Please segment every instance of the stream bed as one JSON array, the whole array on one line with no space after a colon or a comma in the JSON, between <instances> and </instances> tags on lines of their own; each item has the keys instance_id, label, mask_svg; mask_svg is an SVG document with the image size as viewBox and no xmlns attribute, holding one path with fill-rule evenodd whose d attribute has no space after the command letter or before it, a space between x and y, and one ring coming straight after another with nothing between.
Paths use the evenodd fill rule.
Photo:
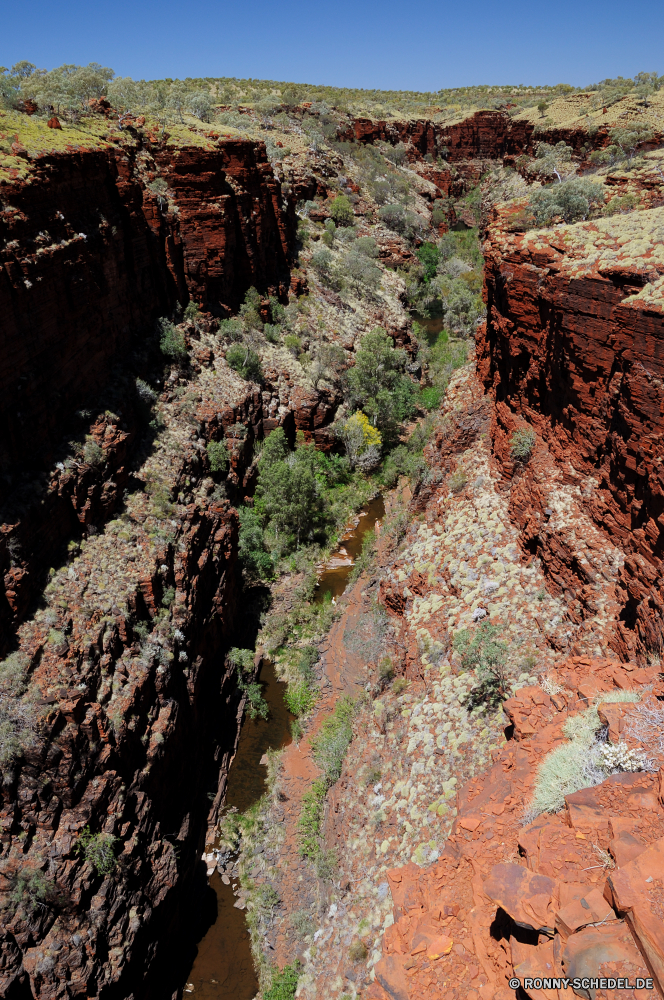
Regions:
<instances>
[{"instance_id":1,"label":"stream bed","mask_svg":"<svg viewBox=\"0 0 664 1000\"><path fill-rule=\"evenodd\" d=\"M252 1000L258 991L258 984L253 965L249 935L243 911L235 907L236 897L233 890L233 879L226 885L216 869L208 880L217 897L217 917L197 945L197 954L185 985L184 994L206 1000ZM266 766L260 762L267 750L285 747L291 742L290 724L293 717L285 706L283 695L286 686L278 680L272 662L264 661L260 674L260 680L270 712L267 720L244 718L237 751L229 772L225 806L244 812L265 793ZM342 537L338 548L322 568L314 600L322 601L328 593L336 600L344 593L354 563L362 548L363 538L386 513L381 495L368 502L358 514Z\"/></svg>"}]
</instances>

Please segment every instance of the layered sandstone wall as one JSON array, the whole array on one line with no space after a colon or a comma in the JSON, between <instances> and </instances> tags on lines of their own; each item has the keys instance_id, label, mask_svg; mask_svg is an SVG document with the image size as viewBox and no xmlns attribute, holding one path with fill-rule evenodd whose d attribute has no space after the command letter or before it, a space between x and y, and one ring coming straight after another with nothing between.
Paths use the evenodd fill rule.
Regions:
<instances>
[{"instance_id":1,"label":"layered sandstone wall","mask_svg":"<svg viewBox=\"0 0 664 1000\"><path fill-rule=\"evenodd\" d=\"M535 428L567 482L577 485L577 503L590 515L610 545L618 546L626 556L617 595L621 606L612 645L622 656L660 652L664 639L662 559L664 504L662 380L664 376L664 311L662 297L664 210L658 208L617 217L523 234L510 232L507 213L498 211L487 234L485 284L488 320L478 339L478 364L486 386L495 396L497 417L493 429L494 449L508 477L517 473L511 507L529 546L555 571L550 581L558 589L582 590L594 576L577 552L568 550L549 523L553 510L545 483L534 483L534 465L516 466L511 457L510 435L526 422Z\"/></svg>"}]
</instances>

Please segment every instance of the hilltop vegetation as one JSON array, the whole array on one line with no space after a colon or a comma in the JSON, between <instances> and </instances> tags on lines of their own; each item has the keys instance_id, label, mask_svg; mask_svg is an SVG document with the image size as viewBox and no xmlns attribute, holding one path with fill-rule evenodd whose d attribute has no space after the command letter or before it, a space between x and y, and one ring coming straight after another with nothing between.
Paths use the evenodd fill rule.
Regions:
<instances>
[{"instance_id":1,"label":"hilltop vegetation","mask_svg":"<svg viewBox=\"0 0 664 1000\"><path fill-rule=\"evenodd\" d=\"M144 110L177 118L185 111L204 120L217 113L247 106L267 116L281 107L312 103L317 110L334 109L339 113L366 114L376 117L426 117L441 121L474 109L506 109L511 115L527 109L538 109L542 116L552 101L583 91L563 82L556 85L484 85L443 89L427 92L348 88L280 81L215 77L136 81L128 77L117 77L112 69L93 63L86 66L65 65L46 71L23 59L10 69L0 66L0 102L12 108L20 100L33 100L41 107L51 106L62 111L80 112L89 98L105 95L120 109ZM633 78L608 78L583 89L593 92L594 107L608 107L627 95L635 95L647 102L661 88L664 78L655 72L640 72Z\"/></svg>"}]
</instances>

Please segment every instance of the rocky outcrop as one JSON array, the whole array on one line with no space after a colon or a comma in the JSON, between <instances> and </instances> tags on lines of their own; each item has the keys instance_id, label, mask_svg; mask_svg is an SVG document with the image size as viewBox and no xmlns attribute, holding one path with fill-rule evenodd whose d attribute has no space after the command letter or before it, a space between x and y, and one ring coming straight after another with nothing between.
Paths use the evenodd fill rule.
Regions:
<instances>
[{"instance_id":1,"label":"rocky outcrop","mask_svg":"<svg viewBox=\"0 0 664 1000\"><path fill-rule=\"evenodd\" d=\"M535 429L552 459L552 473L574 485L575 503L592 519L598 531L596 548L616 546L625 556L617 591L617 620L610 644L623 658L660 651L664 642L662 561L664 488L660 466L664 415L661 408L664 266L659 254L664 210L656 208L625 216L524 234L510 232L508 215L498 212L487 233L485 282L488 320L478 339L479 369L497 404L493 431L494 451L512 485L512 513L524 532L524 543L554 569L551 581L554 588L572 590L583 604L582 589L596 579L591 566L553 527L556 504L552 482L537 474L537 461L516 464L511 453L511 434L526 423Z\"/></svg>"},{"instance_id":2,"label":"rocky outcrop","mask_svg":"<svg viewBox=\"0 0 664 1000\"><path fill-rule=\"evenodd\" d=\"M664 946L661 932L664 820L661 792L661 771L614 773L598 785L567 795L564 810L524 825L523 806L529 802L542 759L565 741L561 730L568 718L622 688L648 701L652 684L661 696L661 683L656 667L646 671L616 661L574 657L559 666L559 693L550 696L537 685L518 690L504 708L515 727L513 738L492 752L493 765L458 790L456 818L442 854L434 864L423 869L412 863L387 873L394 907L393 920L383 936L383 956L375 967L375 980L365 994L374 1000L449 997L508 1000L513 997L512 976L521 980L521 995L534 999L611 996L608 983L572 986L574 978L651 980L640 995L654 997L661 993ZM606 707L626 716L635 711L634 703L614 703ZM609 734L610 743L621 744L627 732ZM649 711L660 712L655 698Z\"/></svg>"}]
</instances>

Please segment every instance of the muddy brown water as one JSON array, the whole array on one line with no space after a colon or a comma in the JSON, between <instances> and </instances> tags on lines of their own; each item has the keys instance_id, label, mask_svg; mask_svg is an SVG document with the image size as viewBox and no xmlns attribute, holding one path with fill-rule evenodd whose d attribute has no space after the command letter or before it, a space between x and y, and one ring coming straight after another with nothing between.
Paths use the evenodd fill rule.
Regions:
<instances>
[{"instance_id":1,"label":"muddy brown water","mask_svg":"<svg viewBox=\"0 0 664 1000\"><path fill-rule=\"evenodd\" d=\"M415 313L411 313L412 319L420 325L427 333L431 335L440 333L444 328L444 317L438 317L435 318L425 317Z\"/></svg>"},{"instance_id":2,"label":"muddy brown water","mask_svg":"<svg viewBox=\"0 0 664 1000\"><path fill-rule=\"evenodd\" d=\"M197 954L186 982L184 993L199 1000L252 1000L259 990L251 955L250 939L244 912L234 907L235 898L232 887L223 883L219 872L215 871L208 881L217 898L217 917L197 946ZM285 685L277 679L273 665L267 660L261 670L260 680L270 711L268 720L244 720L236 754L230 770L225 804L243 813L265 793L266 767L260 761L268 749L276 749L286 746L291 742L290 725L292 718L285 705L283 697ZM378 496L366 504L341 540L339 548L332 556L321 573L315 599L321 602L328 593L336 599L344 592L355 560L361 551L363 538L386 513L382 497Z\"/></svg>"},{"instance_id":3,"label":"muddy brown water","mask_svg":"<svg viewBox=\"0 0 664 1000\"><path fill-rule=\"evenodd\" d=\"M321 603L329 593L335 599L342 595L347 585L349 576L355 562L361 551L364 537L367 532L375 529L376 522L382 520L386 512L382 496L378 495L367 503L357 516L357 520L349 530L342 536L338 550L333 554L321 573L314 600Z\"/></svg>"}]
</instances>

